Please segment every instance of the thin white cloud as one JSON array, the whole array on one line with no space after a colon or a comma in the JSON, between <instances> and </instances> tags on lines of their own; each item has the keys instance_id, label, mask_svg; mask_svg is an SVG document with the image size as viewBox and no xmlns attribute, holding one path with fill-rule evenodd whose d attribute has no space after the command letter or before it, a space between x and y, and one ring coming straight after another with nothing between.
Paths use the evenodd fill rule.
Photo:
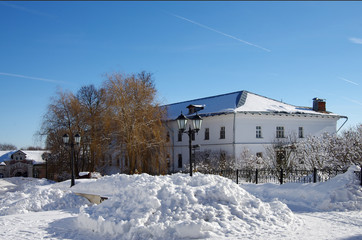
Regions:
<instances>
[{"instance_id":1,"label":"thin white cloud","mask_svg":"<svg viewBox=\"0 0 362 240\"><path fill-rule=\"evenodd\" d=\"M358 44L362 44L362 38L355 38L353 37L348 39L353 43Z\"/></svg>"},{"instance_id":2,"label":"thin white cloud","mask_svg":"<svg viewBox=\"0 0 362 240\"><path fill-rule=\"evenodd\" d=\"M360 101L353 99L345 97L342 98L346 100L362 106L362 103Z\"/></svg>"},{"instance_id":3,"label":"thin white cloud","mask_svg":"<svg viewBox=\"0 0 362 240\"><path fill-rule=\"evenodd\" d=\"M339 79L344 81L358 86L360 84L357 83L342 77L338 77Z\"/></svg>"},{"instance_id":4,"label":"thin white cloud","mask_svg":"<svg viewBox=\"0 0 362 240\"><path fill-rule=\"evenodd\" d=\"M17 74L9 73L0 72L0 75L14 77L29 79L34 80L48 82L62 84L66 83L67 82L56 80L44 78L34 77Z\"/></svg>"},{"instance_id":5,"label":"thin white cloud","mask_svg":"<svg viewBox=\"0 0 362 240\"><path fill-rule=\"evenodd\" d=\"M212 28L202 24L186 18L169 12L166 12L169 14L173 16L178 18L196 25L201 27L212 31L222 35L238 41L251 46L261 49L268 52L271 52L271 50L263 47L246 41L231 35L225 33Z\"/></svg>"},{"instance_id":6,"label":"thin white cloud","mask_svg":"<svg viewBox=\"0 0 362 240\"><path fill-rule=\"evenodd\" d=\"M13 4L11 3L0 1L0 4L4 6L10 7L14 9L20 10L21 11L30 13L36 15L48 17L53 18L55 18L55 16L45 13L41 12L28 8L18 5Z\"/></svg>"}]
</instances>

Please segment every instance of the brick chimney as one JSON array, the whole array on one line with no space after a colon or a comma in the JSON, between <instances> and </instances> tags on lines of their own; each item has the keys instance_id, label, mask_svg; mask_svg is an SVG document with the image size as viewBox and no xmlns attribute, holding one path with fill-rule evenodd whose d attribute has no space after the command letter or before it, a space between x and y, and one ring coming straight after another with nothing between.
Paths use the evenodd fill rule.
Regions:
<instances>
[{"instance_id":1,"label":"brick chimney","mask_svg":"<svg viewBox=\"0 0 362 240\"><path fill-rule=\"evenodd\" d=\"M317 98L313 98L313 110L319 112L326 112L326 103L325 99L320 99L316 97Z\"/></svg>"}]
</instances>

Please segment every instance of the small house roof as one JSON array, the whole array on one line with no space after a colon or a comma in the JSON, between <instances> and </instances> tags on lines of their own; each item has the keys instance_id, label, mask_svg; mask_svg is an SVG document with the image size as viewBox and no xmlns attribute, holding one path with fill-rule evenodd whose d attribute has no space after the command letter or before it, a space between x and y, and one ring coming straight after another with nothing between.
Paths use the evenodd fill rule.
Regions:
<instances>
[{"instance_id":1,"label":"small house roof","mask_svg":"<svg viewBox=\"0 0 362 240\"><path fill-rule=\"evenodd\" d=\"M2 162L11 160L11 155L19 151L23 152L26 156L26 160L30 160L34 161L34 164L41 164L46 162L44 161L42 157L43 153L48 152L47 150L10 150L6 151L0 151L0 163Z\"/></svg>"}]
</instances>

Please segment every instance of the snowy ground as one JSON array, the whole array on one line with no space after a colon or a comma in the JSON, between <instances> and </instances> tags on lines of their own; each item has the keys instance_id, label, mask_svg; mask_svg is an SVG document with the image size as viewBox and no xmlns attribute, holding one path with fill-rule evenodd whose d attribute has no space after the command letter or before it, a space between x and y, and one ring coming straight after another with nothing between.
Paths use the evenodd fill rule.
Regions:
<instances>
[{"instance_id":1,"label":"snowy ground","mask_svg":"<svg viewBox=\"0 0 362 240\"><path fill-rule=\"evenodd\" d=\"M97 193L110 198L99 205L90 205L81 197L74 195L69 189L70 182L54 183L44 180L25 178L0 179L0 239L176 239L327 239L362 239L362 189L352 170L325 183L309 184L286 184L282 185L266 184L255 185L249 184L238 185L226 179L216 176L195 174L193 178L182 174L160 177L153 177L145 174L132 176L122 175L114 175L95 180L81 180L70 190L77 192Z\"/></svg>"}]
</instances>

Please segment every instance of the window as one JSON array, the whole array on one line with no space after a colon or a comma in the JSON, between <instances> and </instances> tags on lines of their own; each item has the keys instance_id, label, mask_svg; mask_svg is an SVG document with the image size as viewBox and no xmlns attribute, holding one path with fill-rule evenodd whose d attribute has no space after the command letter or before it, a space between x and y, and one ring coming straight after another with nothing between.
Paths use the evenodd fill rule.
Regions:
<instances>
[{"instance_id":1,"label":"window","mask_svg":"<svg viewBox=\"0 0 362 240\"><path fill-rule=\"evenodd\" d=\"M225 127L221 127L220 132L220 139L225 139Z\"/></svg>"},{"instance_id":2,"label":"window","mask_svg":"<svg viewBox=\"0 0 362 240\"><path fill-rule=\"evenodd\" d=\"M166 161L167 159L167 168L169 169L171 164L170 159L170 154L167 154Z\"/></svg>"},{"instance_id":3,"label":"window","mask_svg":"<svg viewBox=\"0 0 362 240\"><path fill-rule=\"evenodd\" d=\"M304 132L303 127L299 127L298 134L299 138L304 138Z\"/></svg>"},{"instance_id":4,"label":"window","mask_svg":"<svg viewBox=\"0 0 362 240\"><path fill-rule=\"evenodd\" d=\"M262 162L263 154L262 152L257 152L256 155L257 159L256 163L258 164L262 164L263 160Z\"/></svg>"},{"instance_id":5,"label":"window","mask_svg":"<svg viewBox=\"0 0 362 240\"><path fill-rule=\"evenodd\" d=\"M209 140L209 128L205 128L205 133L204 140Z\"/></svg>"},{"instance_id":6,"label":"window","mask_svg":"<svg viewBox=\"0 0 362 240\"><path fill-rule=\"evenodd\" d=\"M277 150L276 153L276 159L277 163L279 166L285 163L286 157L286 151L284 150Z\"/></svg>"},{"instance_id":7,"label":"window","mask_svg":"<svg viewBox=\"0 0 362 240\"><path fill-rule=\"evenodd\" d=\"M113 160L112 161L112 156L113 155L109 154L109 166L112 166Z\"/></svg>"},{"instance_id":8,"label":"window","mask_svg":"<svg viewBox=\"0 0 362 240\"><path fill-rule=\"evenodd\" d=\"M256 138L262 138L262 135L261 126L256 126Z\"/></svg>"},{"instance_id":9,"label":"window","mask_svg":"<svg viewBox=\"0 0 362 240\"><path fill-rule=\"evenodd\" d=\"M167 132L166 139L167 142L171 141L170 140L170 134L171 133Z\"/></svg>"},{"instance_id":10,"label":"window","mask_svg":"<svg viewBox=\"0 0 362 240\"><path fill-rule=\"evenodd\" d=\"M257 152L256 155L257 158L262 158L263 155L262 152Z\"/></svg>"},{"instance_id":11,"label":"window","mask_svg":"<svg viewBox=\"0 0 362 240\"><path fill-rule=\"evenodd\" d=\"M182 164L183 166L182 161L182 154L178 154L178 168L182 168Z\"/></svg>"},{"instance_id":12,"label":"window","mask_svg":"<svg viewBox=\"0 0 362 240\"><path fill-rule=\"evenodd\" d=\"M284 138L284 127L280 126L276 127L276 138Z\"/></svg>"},{"instance_id":13,"label":"window","mask_svg":"<svg viewBox=\"0 0 362 240\"><path fill-rule=\"evenodd\" d=\"M221 162L225 162L226 160L226 152L225 151L221 151L220 154L220 160Z\"/></svg>"},{"instance_id":14,"label":"window","mask_svg":"<svg viewBox=\"0 0 362 240\"><path fill-rule=\"evenodd\" d=\"M178 134L178 141L181 142L182 142L182 135L183 133L179 131Z\"/></svg>"}]
</instances>

